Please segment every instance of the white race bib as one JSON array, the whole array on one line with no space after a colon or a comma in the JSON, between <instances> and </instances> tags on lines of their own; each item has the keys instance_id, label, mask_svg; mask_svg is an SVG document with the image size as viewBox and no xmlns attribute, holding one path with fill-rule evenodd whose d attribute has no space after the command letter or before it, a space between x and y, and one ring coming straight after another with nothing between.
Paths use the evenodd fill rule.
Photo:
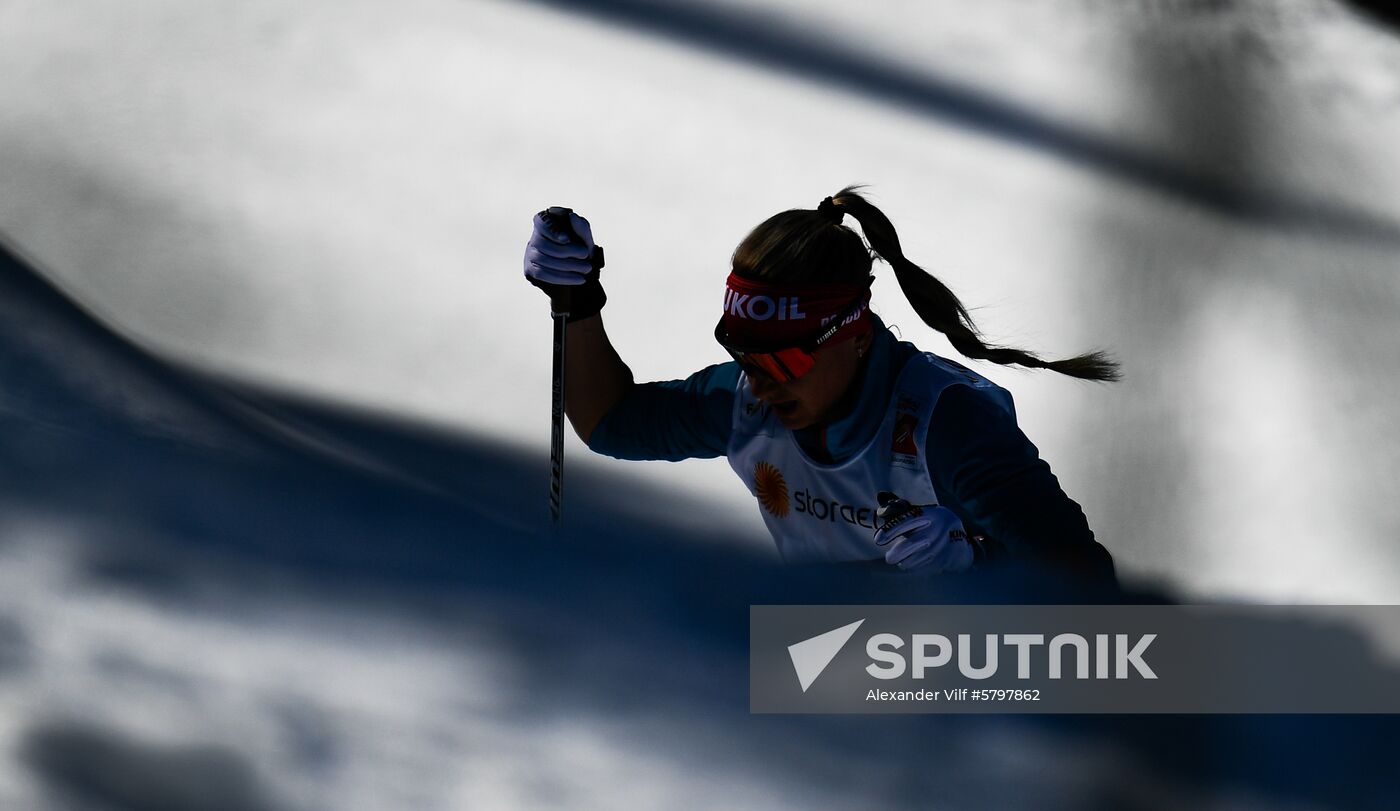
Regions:
<instances>
[{"instance_id":1,"label":"white race bib","mask_svg":"<svg viewBox=\"0 0 1400 811\"><path fill-rule=\"evenodd\" d=\"M914 504L936 504L924 443L934 407L944 388L962 383L986 391L1014 417L1014 405L1009 392L957 363L927 352L910 357L900 373L879 429L861 451L840 464L821 464L811 459L768 407L752 395L742 372L737 385L732 431L727 451L729 463L758 501L760 511L784 561L792 563L859 561L883 559L883 550L873 542L878 492L888 490Z\"/></svg>"}]
</instances>

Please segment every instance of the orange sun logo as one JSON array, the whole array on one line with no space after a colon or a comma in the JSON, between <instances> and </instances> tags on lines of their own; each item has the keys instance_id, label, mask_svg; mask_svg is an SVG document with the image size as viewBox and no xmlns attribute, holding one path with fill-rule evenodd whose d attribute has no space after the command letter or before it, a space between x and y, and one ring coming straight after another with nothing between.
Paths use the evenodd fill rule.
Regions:
<instances>
[{"instance_id":1,"label":"orange sun logo","mask_svg":"<svg viewBox=\"0 0 1400 811\"><path fill-rule=\"evenodd\" d=\"M768 462L760 461L755 465L754 472L755 488L757 496L763 508L775 516L781 518L786 517L789 511L789 499L787 485L780 471Z\"/></svg>"}]
</instances>

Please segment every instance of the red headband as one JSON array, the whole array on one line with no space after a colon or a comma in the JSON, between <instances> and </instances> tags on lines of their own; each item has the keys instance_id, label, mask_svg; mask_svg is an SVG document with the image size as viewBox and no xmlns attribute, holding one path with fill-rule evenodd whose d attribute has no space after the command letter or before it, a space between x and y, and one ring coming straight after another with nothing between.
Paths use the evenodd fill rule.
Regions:
<instances>
[{"instance_id":1,"label":"red headband","mask_svg":"<svg viewBox=\"0 0 1400 811\"><path fill-rule=\"evenodd\" d=\"M817 338L831 319L846 316L840 325L841 333L830 338L827 343L849 339L870 330L869 306L869 282L815 284L765 283L744 279L732 273L727 280L724 302L723 328L733 345L752 349L774 349L801 345Z\"/></svg>"}]
</instances>

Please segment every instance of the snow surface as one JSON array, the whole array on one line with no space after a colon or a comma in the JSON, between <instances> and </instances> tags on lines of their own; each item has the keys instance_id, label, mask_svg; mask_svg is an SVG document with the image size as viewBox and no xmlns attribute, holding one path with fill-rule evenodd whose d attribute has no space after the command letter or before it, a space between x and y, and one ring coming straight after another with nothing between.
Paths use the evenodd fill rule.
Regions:
<instances>
[{"instance_id":1,"label":"snow surface","mask_svg":"<svg viewBox=\"0 0 1400 811\"><path fill-rule=\"evenodd\" d=\"M5 195L0 224L82 300L155 347L207 365L540 446L547 429L548 341L542 301L517 275L530 213L555 202L583 211L608 249L609 331L639 379L669 379L721 360L708 329L729 252L749 227L777 209L809 205L847 182L864 181L901 228L907 254L934 270L970 303L992 337L1058 354L1108 347L1124 360L1127 380L1109 389L1021 371L988 370L1015 392L1026 429L1126 571L1165 576L1191 590L1281 601L1391 601L1398 593L1393 540L1400 518L1388 494L1396 457L1396 201L1400 47L1392 36L1334 3L893 3L884 5L772 2L698 7L769 37L725 51L714 39L686 34L691 3L361 2L341 3L6 3L1 45ZM931 104L885 102L872 87L770 59L776 43L806 42L948 84L1080 134L1320 212L1275 222L1235 218L1104 169L1112 155L1061 155L1010 124L975 125ZM719 460L651 466L749 544L767 543L750 499ZM934 351L952 351L918 322L888 279L877 287L877 308L909 338ZM1389 236L1359 236L1327 219L1341 210L1382 223ZM574 470L615 469L570 440Z\"/></svg>"},{"instance_id":2,"label":"snow surface","mask_svg":"<svg viewBox=\"0 0 1400 811\"><path fill-rule=\"evenodd\" d=\"M50 4L9 1L0 34L5 233L42 259L76 297L156 348L209 366L545 448L549 356L544 304L517 271L531 212L557 202L583 211L608 249L609 331L639 379L673 378L722 359L708 334L727 257L746 230L777 209L810 205L847 182L864 181L901 229L907 253L940 275L970 303L991 337L1061 355L1103 346L1125 362L1126 381L1108 388L1018 371L986 370L1016 394L1026 429L1126 571L1167 577L1188 590L1278 601L1391 602L1397 594L1395 539L1400 518L1388 491L1397 469L1397 221L1400 49L1392 35L1333 2L919 3L445 2ZM720 460L626 466L693 494L708 517L748 545L768 544L751 502ZM1253 194L1258 216L1241 216L1113 169L1120 150L1211 178L1227 191ZM1004 114L984 121L935 91L921 102L853 69L874 64L966 94ZM885 281L877 286L877 309L920 346L951 353ZM573 471L618 470L569 440ZM744 43L700 30L713 17L758 34Z\"/></svg>"}]
</instances>

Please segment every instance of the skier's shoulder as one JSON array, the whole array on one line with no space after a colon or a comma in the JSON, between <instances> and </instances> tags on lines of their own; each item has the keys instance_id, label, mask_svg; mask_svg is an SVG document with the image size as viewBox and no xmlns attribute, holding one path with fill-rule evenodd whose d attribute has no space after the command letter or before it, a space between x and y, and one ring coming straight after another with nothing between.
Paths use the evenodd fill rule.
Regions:
<instances>
[{"instance_id":1,"label":"skier's shoulder","mask_svg":"<svg viewBox=\"0 0 1400 811\"><path fill-rule=\"evenodd\" d=\"M907 342L900 342L899 350L904 360L900 385L907 390L918 390L932 393L936 399L935 411L939 416L955 410L959 412L994 410L1015 416L1014 401L1010 392L985 376L958 361L929 351L921 350Z\"/></svg>"},{"instance_id":2,"label":"skier's shoulder","mask_svg":"<svg viewBox=\"0 0 1400 811\"><path fill-rule=\"evenodd\" d=\"M730 363L707 366L684 378L635 384L629 387L621 400L608 411L595 427L587 443L592 450L615 458L676 461L688 458L707 458L722 455L731 432L731 418L738 375L737 364Z\"/></svg>"},{"instance_id":3,"label":"skier's shoulder","mask_svg":"<svg viewBox=\"0 0 1400 811\"><path fill-rule=\"evenodd\" d=\"M656 385L700 395L722 392L735 392L740 378L740 369L737 362L729 361L722 363L714 364L701 369L682 379L660 382Z\"/></svg>"},{"instance_id":4,"label":"skier's shoulder","mask_svg":"<svg viewBox=\"0 0 1400 811\"><path fill-rule=\"evenodd\" d=\"M918 382L910 381L915 385L935 386L939 389L952 386L964 386L981 392L1004 391L1001 387L987 377L956 360L928 351L920 349L909 342L900 341L896 349L903 378L914 378Z\"/></svg>"}]
</instances>

